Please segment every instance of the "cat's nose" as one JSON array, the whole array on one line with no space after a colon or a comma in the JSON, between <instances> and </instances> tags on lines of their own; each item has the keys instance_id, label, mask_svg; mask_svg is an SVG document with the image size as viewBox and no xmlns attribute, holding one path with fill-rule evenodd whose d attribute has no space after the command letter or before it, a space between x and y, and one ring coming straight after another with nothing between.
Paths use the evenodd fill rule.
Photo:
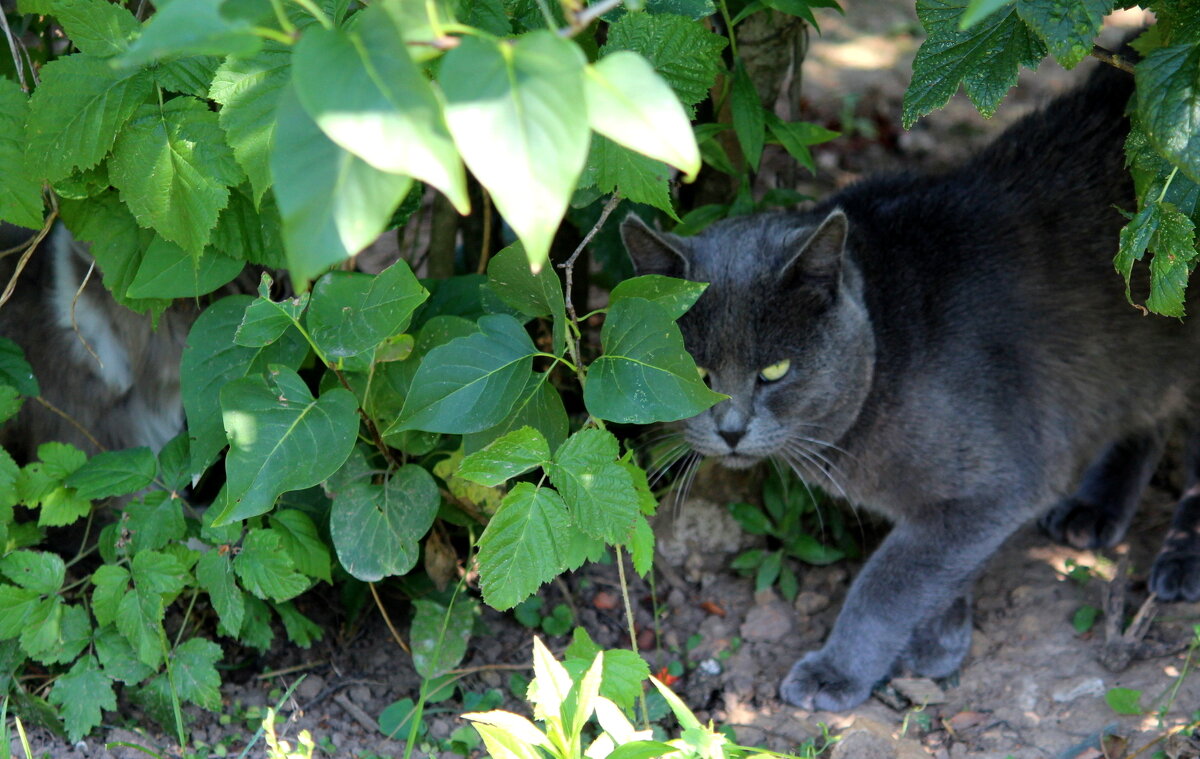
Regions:
<instances>
[{"instance_id":1,"label":"cat's nose","mask_svg":"<svg viewBox=\"0 0 1200 759\"><path fill-rule=\"evenodd\" d=\"M738 429L734 429L732 430L718 430L718 434L723 438L730 447L732 449L736 448L737 444L744 436L746 430Z\"/></svg>"}]
</instances>

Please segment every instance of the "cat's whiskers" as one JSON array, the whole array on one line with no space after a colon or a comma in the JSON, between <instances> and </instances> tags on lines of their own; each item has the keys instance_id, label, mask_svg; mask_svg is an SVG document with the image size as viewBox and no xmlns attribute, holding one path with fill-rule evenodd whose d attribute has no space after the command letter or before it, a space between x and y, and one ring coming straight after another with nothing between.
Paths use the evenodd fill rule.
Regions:
<instances>
[{"instance_id":1,"label":"cat's whiskers","mask_svg":"<svg viewBox=\"0 0 1200 759\"><path fill-rule=\"evenodd\" d=\"M816 465L803 447L789 445L784 447L785 460L803 481L804 475L800 468L800 463L806 463L807 467L814 467L838 489L854 516L858 527L860 543L865 543L866 532L862 517L854 501L850 499L839 481L828 471L823 471ZM823 533L824 529L823 517L818 508L818 517ZM793 456L800 456L804 458L804 462L797 461Z\"/></svg>"},{"instance_id":2,"label":"cat's whiskers","mask_svg":"<svg viewBox=\"0 0 1200 759\"><path fill-rule=\"evenodd\" d=\"M822 541L826 536L826 528L822 513L819 504L820 503L807 481L807 479L799 470L796 462L789 458L785 454L783 460L796 475L800 483L806 491L811 501L814 505L814 509L817 515ZM769 459L772 465L781 476L781 480L785 479L777 457L773 456Z\"/></svg>"},{"instance_id":3,"label":"cat's whiskers","mask_svg":"<svg viewBox=\"0 0 1200 759\"><path fill-rule=\"evenodd\" d=\"M693 450L685 460L684 469L676 489L673 505L677 515L683 504L687 499L703 456Z\"/></svg>"},{"instance_id":4,"label":"cat's whiskers","mask_svg":"<svg viewBox=\"0 0 1200 759\"><path fill-rule=\"evenodd\" d=\"M685 442L679 442L657 457L646 470L648 478L648 484L653 488L691 449Z\"/></svg>"}]
</instances>

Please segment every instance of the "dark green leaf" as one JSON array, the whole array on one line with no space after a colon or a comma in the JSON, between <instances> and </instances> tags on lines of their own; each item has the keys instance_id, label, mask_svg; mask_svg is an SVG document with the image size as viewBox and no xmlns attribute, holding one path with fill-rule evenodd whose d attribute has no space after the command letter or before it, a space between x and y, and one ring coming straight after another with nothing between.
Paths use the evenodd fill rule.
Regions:
<instances>
[{"instance_id":1,"label":"dark green leaf","mask_svg":"<svg viewBox=\"0 0 1200 759\"><path fill-rule=\"evenodd\" d=\"M168 492L159 490L147 494L131 502L125 509L127 521L123 527L131 533L130 544L133 552L163 548L174 541L181 540L186 533L182 499Z\"/></svg>"},{"instance_id":2,"label":"dark green leaf","mask_svg":"<svg viewBox=\"0 0 1200 759\"><path fill-rule=\"evenodd\" d=\"M263 272L259 287L259 297L248 306L234 336L234 341L239 345L250 347L259 347L268 345L278 340L290 326L299 326L301 315L308 305L311 293L304 293L299 296L278 301L273 301L270 296L270 289L273 281L267 272Z\"/></svg>"},{"instance_id":3,"label":"dark green leaf","mask_svg":"<svg viewBox=\"0 0 1200 759\"><path fill-rule=\"evenodd\" d=\"M566 439L569 429L569 422L561 396L555 387L548 380L547 373L533 373L530 377L507 418L497 425L482 431L465 435L463 439L464 451L471 452L479 450L495 439L512 430L527 425L536 429L544 435L550 448L555 450Z\"/></svg>"},{"instance_id":4,"label":"dark green leaf","mask_svg":"<svg viewBox=\"0 0 1200 759\"><path fill-rule=\"evenodd\" d=\"M327 357L336 358L353 356L375 348L386 338L404 331L415 309L428 298L428 292L420 285L405 261L399 260L376 276L350 272L330 272L321 277L314 286L306 318L306 322L312 339Z\"/></svg>"},{"instance_id":5,"label":"dark green leaf","mask_svg":"<svg viewBox=\"0 0 1200 759\"><path fill-rule=\"evenodd\" d=\"M23 351L18 344L7 338L0 337L0 383L6 384L16 388L21 395L30 397L40 395L40 390L37 381L33 374L32 367L25 358Z\"/></svg>"},{"instance_id":6,"label":"dark green leaf","mask_svg":"<svg viewBox=\"0 0 1200 759\"><path fill-rule=\"evenodd\" d=\"M195 55L163 63L154 68L155 79L159 86L168 91L190 95L207 100L216 70L222 65L222 59L216 56Z\"/></svg>"},{"instance_id":7,"label":"dark green leaf","mask_svg":"<svg viewBox=\"0 0 1200 759\"><path fill-rule=\"evenodd\" d=\"M142 35L116 61L122 66L135 67L159 60L169 60L187 55L248 56L258 51L262 44L261 38L255 35L250 24L244 19L228 17L220 13L218 4L208 0L174 0L169 5L164 2L145 27Z\"/></svg>"},{"instance_id":8,"label":"dark green leaf","mask_svg":"<svg viewBox=\"0 0 1200 759\"><path fill-rule=\"evenodd\" d=\"M245 614L245 605L244 594L237 584L230 554L215 548L203 554L195 567L198 586L208 593L211 605L218 613L221 623L227 630L236 635L241 628Z\"/></svg>"},{"instance_id":9,"label":"dark green leaf","mask_svg":"<svg viewBox=\"0 0 1200 759\"><path fill-rule=\"evenodd\" d=\"M600 418L625 423L648 423L654 421L671 421L694 416L725 397L713 392L701 381L693 360L683 347L682 336L668 312L662 305L640 298L626 298L612 304L600 334L604 352L592 363L584 393L585 403L590 413Z\"/></svg>"},{"instance_id":10,"label":"dark green leaf","mask_svg":"<svg viewBox=\"0 0 1200 759\"><path fill-rule=\"evenodd\" d=\"M650 205L668 214L671 218L678 219L671 202L669 187L670 169L663 163L625 148L598 134L593 140L589 153L587 163L588 172L594 175L594 182L600 191L606 193L618 192L624 197L634 202Z\"/></svg>"},{"instance_id":11,"label":"dark green leaf","mask_svg":"<svg viewBox=\"0 0 1200 759\"><path fill-rule=\"evenodd\" d=\"M703 293L707 287L707 283L695 282L658 275L645 275L624 280L613 289L610 296L610 304L625 298L640 298L657 303L665 309L670 318L677 319L689 309Z\"/></svg>"},{"instance_id":12,"label":"dark green leaf","mask_svg":"<svg viewBox=\"0 0 1200 759\"><path fill-rule=\"evenodd\" d=\"M128 48L130 39L142 28L139 22L125 7L103 0L53 0L53 13L74 45L85 54L101 57L108 57L122 53Z\"/></svg>"},{"instance_id":13,"label":"dark green leaf","mask_svg":"<svg viewBox=\"0 0 1200 759\"><path fill-rule=\"evenodd\" d=\"M464 593L456 596L450 609L431 600L417 600L413 602L415 613L410 633L413 666L421 677L428 680L443 675L460 664L466 653L468 642L478 609L475 601Z\"/></svg>"},{"instance_id":14,"label":"dark green leaf","mask_svg":"<svg viewBox=\"0 0 1200 759\"><path fill-rule=\"evenodd\" d=\"M149 486L157 473L157 462L150 448L143 447L117 451L103 452L95 456L69 476L64 483L76 489L81 497L95 499L132 493Z\"/></svg>"},{"instance_id":15,"label":"dark green leaf","mask_svg":"<svg viewBox=\"0 0 1200 759\"><path fill-rule=\"evenodd\" d=\"M1100 31L1104 17L1113 10L1114 0L1017 0L1016 9L1022 20L1039 35L1059 63L1066 68L1071 68L1090 55L1095 37Z\"/></svg>"},{"instance_id":16,"label":"dark green leaf","mask_svg":"<svg viewBox=\"0 0 1200 759\"><path fill-rule=\"evenodd\" d=\"M731 105L734 129L743 153L752 170L757 170L761 157L765 136L765 116L758 94L743 62L739 59L734 67L731 95Z\"/></svg>"},{"instance_id":17,"label":"dark green leaf","mask_svg":"<svg viewBox=\"0 0 1200 759\"><path fill-rule=\"evenodd\" d=\"M415 566L419 555L419 543L431 526L441 502L440 493L431 475L424 468L410 464L400 468L381 485L374 484L369 476L358 478L337 486L333 493L333 507L330 517L330 529L335 549L341 563L352 576L367 582L377 581L387 576L406 574Z\"/></svg>"},{"instance_id":18,"label":"dark green leaf","mask_svg":"<svg viewBox=\"0 0 1200 759\"><path fill-rule=\"evenodd\" d=\"M610 543L621 544L627 542L639 511L639 498L630 475L618 461L619 446L615 437L607 431L596 429L583 429L571 436L554 454L554 463L548 468L550 478L573 514L576 525L589 534Z\"/></svg>"},{"instance_id":19,"label":"dark green leaf","mask_svg":"<svg viewBox=\"0 0 1200 759\"><path fill-rule=\"evenodd\" d=\"M350 392L342 388L330 389L315 399L304 382L292 369L272 365L268 377L249 377L231 382L221 389L220 395L224 426L231 447L226 459L227 482L224 507L215 522L219 523L248 518L268 511L282 492L311 487L320 483L339 469L352 450L358 429L357 403Z\"/></svg>"},{"instance_id":20,"label":"dark green leaf","mask_svg":"<svg viewBox=\"0 0 1200 759\"><path fill-rule=\"evenodd\" d=\"M420 364L398 420L387 432L411 429L457 434L482 431L502 422L520 396L530 375L532 360L537 351L521 324L509 315L491 315L479 319L480 332L456 339L429 352Z\"/></svg>"},{"instance_id":21,"label":"dark green leaf","mask_svg":"<svg viewBox=\"0 0 1200 759\"><path fill-rule=\"evenodd\" d=\"M102 722L102 710L116 710L117 704L112 679L101 671L94 656L88 655L77 660L68 672L57 679L48 698L49 702L59 706L69 738L74 743L79 741Z\"/></svg>"},{"instance_id":22,"label":"dark green leaf","mask_svg":"<svg viewBox=\"0 0 1200 759\"><path fill-rule=\"evenodd\" d=\"M903 122L905 128L910 128L918 118L943 106L962 84L971 100L982 115L990 118L1010 88L1016 83L1019 65L1035 68L1047 52L1042 42L1018 16L1015 8L1002 9L964 31L959 30L960 20L969 0L917 0L917 12L928 34L913 62L913 77L904 97Z\"/></svg>"},{"instance_id":23,"label":"dark green leaf","mask_svg":"<svg viewBox=\"0 0 1200 759\"><path fill-rule=\"evenodd\" d=\"M220 646L209 640L196 637L184 642L172 652L171 663L172 686L180 699L190 702L210 711L218 711L221 707L221 697L219 691L221 680L215 665L223 657Z\"/></svg>"},{"instance_id":24,"label":"dark green leaf","mask_svg":"<svg viewBox=\"0 0 1200 759\"><path fill-rule=\"evenodd\" d=\"M283 509L271 514L271 529L280 536L285 550L292 560L298 571L310 577L332 582L329 552L325 542L320 536L311 518L303 512L295 509Z\"/></svg>"},{"instance_id":25,"label":"dark green leaf","mask_svg":"<svg viewBox=\"0 0 1200 759\"><path fill-rule=\"evenodd\" d=\"M1149 53L1136 67L1137 100L1139 121L1152 145L1182 171L1193 181L1200 182L1200 42L1160 48Z\"/></svg>"}]
</instances>

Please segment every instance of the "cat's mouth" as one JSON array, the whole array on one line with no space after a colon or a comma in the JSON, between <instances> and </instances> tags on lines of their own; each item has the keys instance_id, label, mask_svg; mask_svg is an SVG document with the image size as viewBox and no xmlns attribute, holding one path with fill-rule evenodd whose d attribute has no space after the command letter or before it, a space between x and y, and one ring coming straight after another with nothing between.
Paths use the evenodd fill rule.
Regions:
<instances>
[{"instance_id":1,"label":"cat's mouth","mask_svg":"<svg viewBox=\"0 0 1200 759\"><path fill-rule=\"evenodd\" d=\"M762 457L754 456L750 456L734 453L729 454L717 457L720 464L731 469L746 469L756 464L762 460Z\"/></svg>"}]
</instances>

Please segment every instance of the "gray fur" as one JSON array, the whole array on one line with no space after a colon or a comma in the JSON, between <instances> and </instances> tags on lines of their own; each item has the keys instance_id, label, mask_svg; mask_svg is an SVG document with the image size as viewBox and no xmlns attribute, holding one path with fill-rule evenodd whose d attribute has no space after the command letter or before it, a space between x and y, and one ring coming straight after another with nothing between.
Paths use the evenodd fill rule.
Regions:
<instances>
[{"instance_id":1,"label":"gray fur","mask_svg":"<svg viewBox=\"0 0 1200 759\"><path fill-rule=\"evenodd\" d=\"M790 462L804 478L888 517L896 526L857 577L825 646L796 662L780 688L783 699L806 708L845 709L867 698L873 685L902 666L936 677L952 673L970 647L970 588L985 562L1015 529L1064 500L1087 467L1124 479L1106 491L1121 502L1095 518L1109 542L1122 534L1158 443L1146 442L1142 462L1104 468L1101 453L1121 440L1155 441L1169 421L1190 415L1200 390L1200 322L1144 317L1125 302L1122 282L1112 266L1123 209L1136 207L1122 152L1131 79L1118 71L1103 71L1074 92L1018 123L961 170L942 176L892 176L861 182L806 212L774 213L721 221L694 239L656 233L631 216L621 230L639 273L660 273L712 283L680 325L689 349L727 401L684 423L684 434L693 449L738 468L772 456ZM786 358L792 366L783 379L764 383L757 373Z\"/></svg>"}]
</instances>

